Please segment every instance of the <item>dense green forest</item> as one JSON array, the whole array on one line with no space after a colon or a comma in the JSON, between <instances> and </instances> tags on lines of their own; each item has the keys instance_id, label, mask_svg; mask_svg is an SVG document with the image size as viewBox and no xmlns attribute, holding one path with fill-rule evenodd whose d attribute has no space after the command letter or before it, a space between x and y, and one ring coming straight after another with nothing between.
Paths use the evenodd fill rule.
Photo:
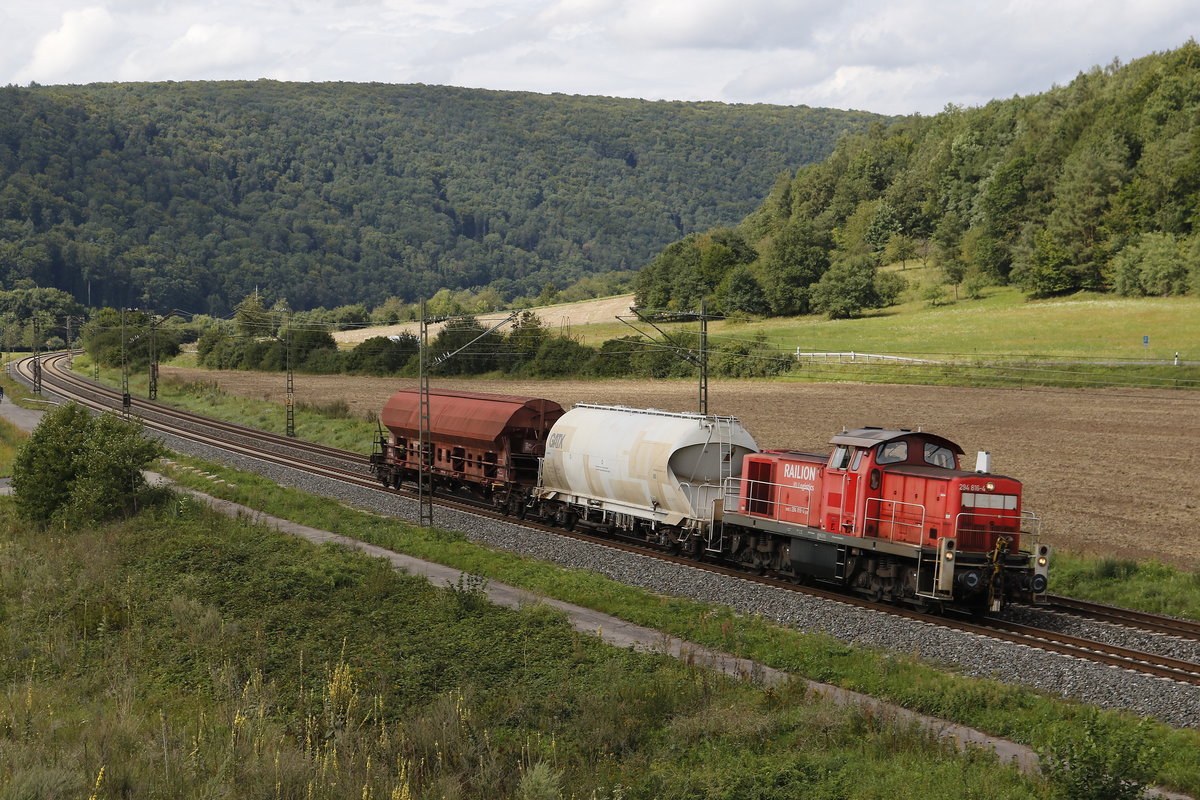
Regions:
<instances>
[{"instance_id":1,"label":"dense green forest","mask_svg":"<svg viewBox=\"0 0 1200 800\"><path fill-rule=\"evenodd\" d=\"M702 298L725 311L788 315L818 311L838 318L890 302L898 289L894 272L876 272L879 265L922 259L941 267L946 282L972 293L989 284L1014 283L1033 296L1047 296L1087 289L1134 295L1166 295L1200 291L1200 48L1193 40L1178 50L1082 73L1067 86L970 109L950 107L937 116L904 118L843 139L830 158L779 180L764 203L737 227L690 235L666 248L637 278L638 302L650 308L695 309Z\"/></svg>"},{"instance_id":2,"label":"dense green forest","mask_svg":"<svg viewBox=\"0 0 1200 800\"><path fill-rule=\"evenodd\" d=\"M801 107L669 102L476 90L418 85L300 84L260 81L0 87L0 290L27 284L63 289L88 306L132 306L222 314L255 290L294 309L430 297L439 290L489 287L505 299L539 294L548 284L561 288L584 276L639 268L673 239L717 225L736 223L761 202L774 177L828 156L841 134L864 129L876 115Z\"/></svg>"}]
</instances>

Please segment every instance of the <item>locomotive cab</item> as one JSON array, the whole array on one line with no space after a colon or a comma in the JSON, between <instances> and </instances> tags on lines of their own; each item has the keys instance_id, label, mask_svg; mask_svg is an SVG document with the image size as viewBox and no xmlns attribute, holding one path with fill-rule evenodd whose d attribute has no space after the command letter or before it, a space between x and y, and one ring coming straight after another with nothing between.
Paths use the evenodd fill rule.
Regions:
<instances>
[{"instance_id":1,"label":"locomotive cab","mask_svg":"<svg viewBox=\"0 0 1200 800\"><path fill-rule=\"evenodd\" d=\"M950 602L964 607L998 609L1004 602L1015 599L1043 602L1047 583L1047 548L1033 545L1031 528L1036 518L1021 507L1021 483L1009 477L961 470L962 448L948 439L920 431L863 428L835 435L829 456L791 451L764 451L747 456L735 503L727 501L728 519L739 533L740 559L790 574L845 584L867 595L924 605Z\"/></svg>"},{"instance_id":2,"label":"locomotive cab","mask_svg":"<svg viewBox=\"0 0 1200 800\"><path fill-rule=\"evenodd\" d=\"M936 599L967 598L998 611L1000 597L1036 600L1046 591L1046 547L1028 548L1037 518L1021 509L1021 482L1009 477L961 470L962 448L949 440L929 433L863 428L833 438L835 448L826 471L823 525L825 530L910 544L922 552L916 583L918 595Z\"/></svg>"},{"instance_id":3,"label":"locomotive cab","mask_svg":"<svg viewBox=\"0 0 1200 800\"><path fill-rule=\"evenodd\" d=\"M936 492L931 494L923 484L930 477L938 477L940 472L957 470L962 449L951 441L929 433L863 428L837 435L830 441L834 447L825 470L822 529L849 535L878 537L921 544L924 536L926 509L931 502L936 505L946 495ZM933 525L930 540L937 538L939 526Z\"/></svg>"}]
</instances>

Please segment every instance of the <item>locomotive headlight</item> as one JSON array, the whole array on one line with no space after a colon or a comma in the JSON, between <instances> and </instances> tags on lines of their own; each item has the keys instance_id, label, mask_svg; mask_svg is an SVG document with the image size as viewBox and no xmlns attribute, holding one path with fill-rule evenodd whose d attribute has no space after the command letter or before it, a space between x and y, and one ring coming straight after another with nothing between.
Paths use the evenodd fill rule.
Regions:
<instances>
[{"instance_id":1,"label":"locomotive headlight","mask_svg":"<svg viewBox=\"0 0 1200 800\"><path fill-rule=\"evenodd\" d=\"M947 551L944 555L944 559L948 562L954 559L954 551Z\"/></svg>"},{"instance_id":2,"label":"locomotive headlight","mask_svg":"<svg viewBox=\"0 0 1200 800\"><path fill-rule=\"evenodd\" d=\"M989 492L995 491L995 482L988 481L985 486L986 490Z\"/></svg>"},{"instance_id":3,"label":"locomotive headlight","mask_svg":"<svg viewBox=\"0 0 1200 800\"><path fill-rule=\"evenodd\" d=\"M1038 557L1036 562L1038 567L1044 567L1048 564L1048 559L1044 556Z\"/></svg>"}]
</instances>

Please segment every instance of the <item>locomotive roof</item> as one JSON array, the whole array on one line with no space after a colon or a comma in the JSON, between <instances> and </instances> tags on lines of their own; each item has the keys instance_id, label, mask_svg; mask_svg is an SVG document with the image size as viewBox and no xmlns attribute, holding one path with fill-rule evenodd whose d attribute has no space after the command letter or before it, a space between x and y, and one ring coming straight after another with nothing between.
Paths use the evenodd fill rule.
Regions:
<instances>
[{"instance_id":1,"label":"locomotive roof","mask_svg":"<svg viewBox=\"0 0 1200 800\"><path fill-rule=\"evenodd\" d=\"M842 432L830 440L830 444L854 446L869 448L882 443L909 436L915 436L927 441L943 446L958 454L965 454L959 445L943 437L925 432L906 430L891 430L869 427Z\"/></svg>"}]
</instances>

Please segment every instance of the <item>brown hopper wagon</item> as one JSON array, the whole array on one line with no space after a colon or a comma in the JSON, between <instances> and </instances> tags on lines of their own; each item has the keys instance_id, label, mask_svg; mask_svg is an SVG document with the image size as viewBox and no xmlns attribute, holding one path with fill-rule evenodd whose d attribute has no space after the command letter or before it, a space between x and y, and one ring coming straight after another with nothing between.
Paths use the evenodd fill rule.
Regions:
<instances>
[{"instance_id":1,"label":"brown hopper wagon","mask_svg":"<svg viewBox=\"0 0 1200 800\"><path fill-rule=\"evenodd\" d=\"M434 390L429 392L428 447L426 462L435 487L445 490L467 490L503 506L519 502L526 492L513 490L535 486L549 430L564 412L560 404L541 398ZM371 459L372 471L385 486L398 486L404 482L416 482L419 472L421 415L419 390L407 389L396 392L386 403L379 418L383 428Z\"/></svg>"}]
</instances>

